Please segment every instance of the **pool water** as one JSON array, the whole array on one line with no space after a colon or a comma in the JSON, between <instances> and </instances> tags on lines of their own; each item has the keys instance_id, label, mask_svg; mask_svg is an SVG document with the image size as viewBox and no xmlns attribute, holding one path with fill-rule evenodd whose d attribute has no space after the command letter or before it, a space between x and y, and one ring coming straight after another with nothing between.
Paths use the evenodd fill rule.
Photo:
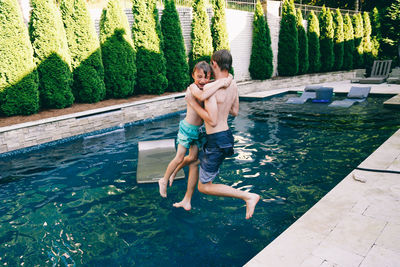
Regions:
<instances>
[{"instance_id":1,"label":"pool water","mask_svg":"<svg viewBox=\"0 0 400 267\"><path fill-rule=\"evenodd\" d=\"M157 184L136 184L137 142L146 140L175 138L182 114L173 117L67 143L11 157L0 159L0 265L17 266L161 266L241 266L253 257L304 213L397 130L400 126L400 117L397 111L382 107L386 98L369 97L367 102L348 108L330 108L325 104L290 105L284 102L292 95L283 95L267 101L241 102L239 117L229 121L235 138L235 155L224 162L217 182L260 194L262 198L256 208L254 216L251 220L245 220L245 205L241 200L204 195L196 191L192 201L193 208L189 212L171 207L174 202L181 200L186 188L186 180L177 180L169 190L167 199L160 198Z\"/></svg>"}]
</instances>

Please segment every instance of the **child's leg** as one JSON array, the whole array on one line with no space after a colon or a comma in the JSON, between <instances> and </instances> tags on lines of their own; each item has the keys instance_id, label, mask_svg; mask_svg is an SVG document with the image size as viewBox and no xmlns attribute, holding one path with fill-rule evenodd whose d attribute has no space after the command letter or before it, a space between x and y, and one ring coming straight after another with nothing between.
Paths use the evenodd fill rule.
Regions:
<instances>
[{"instance_id":1,"label":"child's leg","mask_svg":"<svg viewBox=\"0 0 400 267\"><path fill-rule=\"evenodd\" d=\"M191 163L196 161L198 157L198 155L199 149L197 145L191 145L188 156L184 157L183 161L176 167L169 178L169 186L171 186L173 182L175 177L179 170L180 170L185 166L189 165Z\"/></svg>"},{"instance_id":2,"label":"child's leg","mask_svg":"<svg viewBox=\"0 0 400 267\"><path fill-rule=\"evenodd\" d=\"M183 145L179 144L178 145L176 155L174 158L169 164L167 168L163 178L162 178L158 181L160 194L163 197L167 197L167 189L168 179L176 168L183 160L187 150Z\"/></svg>"},{"instance_id":3,"label":"child's leg","mask_svg":"<svg viewBox=\"0 0 400 267\"><path fill-rule=\"evenodd\" d=\"M198 168L198 164L196 161L195 163L191 163L189 166L189 171L187 189L184 198L179 202L173 204L173 206L177 208L181 207L185 209L186 210L190 210L191 208L191 199L198 181L199 175Z\"/></svg>"}]
</instances>

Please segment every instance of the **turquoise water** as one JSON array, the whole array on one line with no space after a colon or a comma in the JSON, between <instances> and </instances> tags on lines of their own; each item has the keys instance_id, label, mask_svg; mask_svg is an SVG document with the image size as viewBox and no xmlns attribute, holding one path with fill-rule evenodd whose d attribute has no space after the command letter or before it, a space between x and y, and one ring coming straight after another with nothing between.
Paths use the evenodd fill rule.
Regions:
<instances>
[{"instance_id":1,"label":"turquoise water","mask_svg":"<svg viewBox=\"0 0 400 267\"><path fill-rule=\"evenodd\" d=\"M135 180L137 159L137 141L170 138L174 138L182 115L79 140L7 158L0 158L0 265L17 266L68 266L182 266L242 266L273 240L331 189L400 127L400 117L398 111L382 108L385 98L369 97L368 102L347 109L329 108L324 104L289 105L283 102L292 95L285 95L261 102L241 102L240 115L230 122L235 138L235 155L223 164L218 182L260 194L262 197L251 220L245 220L245 205L241 200L208 196L196 192L192 201L193 209L189 212L173 208L172 204L183 197L186 186L186 180L177 180L169 190L167 199L160 198L156 184L138 185Z\"/></svg>"}]
</instances>

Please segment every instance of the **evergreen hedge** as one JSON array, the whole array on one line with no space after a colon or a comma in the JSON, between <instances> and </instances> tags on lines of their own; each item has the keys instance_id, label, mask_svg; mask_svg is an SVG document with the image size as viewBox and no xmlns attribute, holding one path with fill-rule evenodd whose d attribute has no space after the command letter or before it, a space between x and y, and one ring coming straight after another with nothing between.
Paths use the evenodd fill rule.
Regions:
<instances>
[{"instance_id":1,"label":"evergreen hedge","mask_svg":"<svg viewBox=\"0 0 400 267\"><path fill-rule=\"evenodd\" d=\"M354 35L354 43L355 47L353 59L353 64L354 68L362 68L364 63L363 56L363 34L364 36L363 29L363 25L361 13L356 13L358 14L354 14L352 19L353 23Z\"/></svg>"},{"instance_id":2,"label":"evergreen hedge","mask_svg":"<svg viewBox=\"0 0 400 267\"><path fill-rule=\"evenodd\" d=\"M161 43L159 33L157 32L154 12L155 4L154 0L149 1L137 0L133 0L132 13L133 11L134 21L132 27L132 37L137 49L136 63L137 69L137 80L136 93L146 94L163 94L168 84L166 76L166 61L161 47Z\"/></svg>"},{"instance_id":3,"label":"evergreen hedge","mask_svg":"<svg viewBox=\"0 0 400 267\"><path fill-rule=\"evenodd\" d=\"M74 81L72 89L76 102L94 103L104 99L106 91L104 81L104 70L101 56L100 45L93 22L90 16L87 6L86 1L82 0L61 0L60 7L65 28L70 52L72 60L73 76Z\"/></svg>"},{"instance_id":4,"label":"evergreen hedge","mask_svg":"<svg viewBox=\"0 0 400 267\"><path fill-rule=\"evenodd\" d=\"M296 13L293 0L284 0L282 6L282 17L280 22L280 26L278 46L278 74L281 76L292 76L297 74L299 66L299 60L298 56L299 52L298 41L298 35L297 30Z\"/></svg>"},{"instance_id":5,"label":"evergreen hedge","mask_svg":"<svg viewBox=\"0 0 400 267\"><path fill-rule=\"evenodd\" d=\"M354 32L352 24L352 20L349 14L347 13L344 17L343 29L344 33L344 46L343 65L343 69L348 70L354 69L353 68L353 57L355 48L354 43Z\"/></svg>"},{"instance_id":6,"label":"evergreen hedge","mask_svg":"<svg viewBox=\"0 0 400 267\"><path fill-rule=\"evenodd\" d=\"M334 26L334 62L333 69L336 70L341 70L343 66L344 46L344 40L343 21L343 17L340 11L340 9L336 9L336 13L335 11L333 18Z\"/></svg>"},{"instance_id":7,"label":"evergreen hedge","mask_svg":"<svg viewBox=\"0 0 400 267\"><path fill-rule=\"evenodd\" d=\"M192 9L193 7L192 14L193 17L191 25L191 50L189 53L189 72L191 73L196 63L203 60L210 62L213 51L211 32L209 22L209 18L206 11L205 4L204 0L193 0Z\"/></svg>"},{"instance_id":8,"label":"evergreen hedge","mask_svg":"<svg viewBox=\"0 0 400 267\"><path fill-rule=\"evenodd\" d=\"M368 76L369 75L371 71L374 58L372 54L373 45L371 39L371 33L372 31L371 27L371 23L369 15L367 12L363 12L362 16L363 22L363 33L364 33L362 41L364 60L364 64L366 68L367 72Z\"/></svg>"},{"instance_id":9,"label":"evergreen hedge","mask_svg":"<svg viewBox=\"0 0 400 267\"><path fill-rule=\"evenodd\" d=\"M319 13L320 36L320 40L321 62L321 71L326 72L331 71L334 63L333 40L334 36L334 32L333 21L331 12L329 8L327 10L324 5L320 14Z\"/></svg>"},{"instance_id":10,"label":"evergreen hedge","mask_svg":"<svg viewBox=\"0 0 400 267\"><path fill-rule=\"evenodd\" d=\"M380 51L380 42L382 41L381 28L381 20L379 12L377 8L375 7L372 12L371 27L371 34L372 50L371 52L374 59L377 59L379 55Z\"/></svg>"},{"instance_id":11,"label":"evergreen hedge","mask_svg":"<svg viewBox=\"0 0 400 267\"><path fill-rule=\"evenodd\" d=\"M317 17L313 11L311 11L308 17L308 28L307 32L308 42L309 64L309 67L308 72L311 73L315 73L319 71L321 66L321 64L320 57L321 59L320 48L319 38L320 34L319 27L319 22Z\"/></svg>"},{"instance_id":12,"label":"evergreen hedge","mask_svg":"<svg viewBox=\"0 0 400 267\"><path fill-rule=\"evenodd\" d=\"M73 82L71 68L71 58L69 53L68 44L65 31L59 10L53 0L31 0L31 7L32 7L29 25L29 30L31 41L34 51L35 60L38 66L37 68L39 76L39 84L40 106L46 108L64 108L72 105L74 101L71 87Z\"/></svg>"},{"instance_id":13,"label":"evergreen hedge","mask_svg":"<svg viewBox=\"0 0 400 267\"><path fill-rule=\"evenodd\" d=\"M214 0L213 3L213 11L214 15L211 19L211 28L213 48L215 52L216 51L223 49L229 50L229 40L226 23L225 14L225 0Z\"/></svg>"},{"instance_id":14,"label":"evergreen hedge","mask_svg":"<svg viewBox=\"0 0 400 267\"><path fill-rule=\"evenodd\" d=\"M124 98L133 95L136 82L136 54L127 17L120 4L119 0L109 0L106 7L102 11L100 22L100 40L104 70L104 80L106 88L106 98Z\"/></svg>"},{"instance_id":15,"label":"evergreen hedge","mask_svg":"<svg viewBox=\"0 0 400 267\"><path fill-rule=\"evenodd\" d=\"M250 59L249 71L252 79L259 80L263 80L267 79L271 77L273 68L272 63L272 57L271 42L269 34L269 28L264 17L263 9L260 1L257 1L256 8L254 13L253 26L253 30L252 51Z\"/></svg>"},{"instance_id":16,"label":"evergreen hedge","mask_svg":"<svg viewBox=\"0 0 400 267\"><path fill-rule=\"evenodd\" d=\"M27 115L35 113L39 110L39 102L38 77L34 62L32 45L31 45L27 28L23 21L22 13L17 1L13 0L2 0L0 4L0 97L0 114L8 116L17 115Z\"/></svg>"},{"instance_id":17,"label":"evergreen hedge","mask_svg":"<svg viewBox=\"0 0 400 267\"><path fill-rule=\"evenodd\" d=\"M185 90L189 83L189 70L182 31L178 13L175 5L174 0L165 0L165 7L161 19L161 26L162 34L164 37L164 54L168 68L166 70L166 76L168 80L168 84L167 91L172 92Z\"/></svg>"},{"instance_id":18,"label":"evergreen hedge","mask_svg":"<svg viewBox=\"0 0 400 267\"><path fill-rule=\"evenodd\" d=\"M308 41L307 34L303 25L303 17L300 9L297 9L297 15L296 13L297 23L298 38L299 48L299 69L298 74L303 74L307 72L309 67L308 46Z\"/></svg>"}]
</instances>

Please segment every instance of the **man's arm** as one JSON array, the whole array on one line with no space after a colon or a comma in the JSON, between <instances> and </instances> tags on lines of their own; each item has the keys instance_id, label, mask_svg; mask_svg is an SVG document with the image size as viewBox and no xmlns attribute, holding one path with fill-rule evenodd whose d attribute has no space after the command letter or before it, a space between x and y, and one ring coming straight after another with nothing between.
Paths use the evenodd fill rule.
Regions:
<instances>
[{"instance_id":1,"label":"man's arm","mask_svg":"<svg viewBox=\"0 0 400 267\"><path fill-rule=\"evenodd\" d=\"M233 79L233 77L230 73L227 78L219 79L213 82L209 83L204 86L204 90L200 90L195 84L190 85L189 90L190 88L192 95L198 99L198 100L203 101L207 99L211 96L219 89L228 87L231 83Z\"/></svg>"},{"instance_id":2,"label":"man's arm","mask_svg":"<svg viewBox=\"0 0 400 267\"><path fill-rule=\"evenodd\" d=\"M217 102L215 97L211 97L205 101L205 108L202 108L198 102L196 100L192 94L186 94L186 100L196 112L203 120L206 123L213 127L217 126L218 113L218 109Z\"/></svg>"},{"instance_id":3,"label":"man's arm","mask_svg":"<svg viewBox=\"0 0 400 267\"><path fill-rule=\"evenodd\" d=\"M239 102L238 89L236 83L235 83L230 86L235 86L236 88L236 93L235 100L230 110L230 114L234 116L237 116L239 112Z\"/></svg>"}]
</instances>

